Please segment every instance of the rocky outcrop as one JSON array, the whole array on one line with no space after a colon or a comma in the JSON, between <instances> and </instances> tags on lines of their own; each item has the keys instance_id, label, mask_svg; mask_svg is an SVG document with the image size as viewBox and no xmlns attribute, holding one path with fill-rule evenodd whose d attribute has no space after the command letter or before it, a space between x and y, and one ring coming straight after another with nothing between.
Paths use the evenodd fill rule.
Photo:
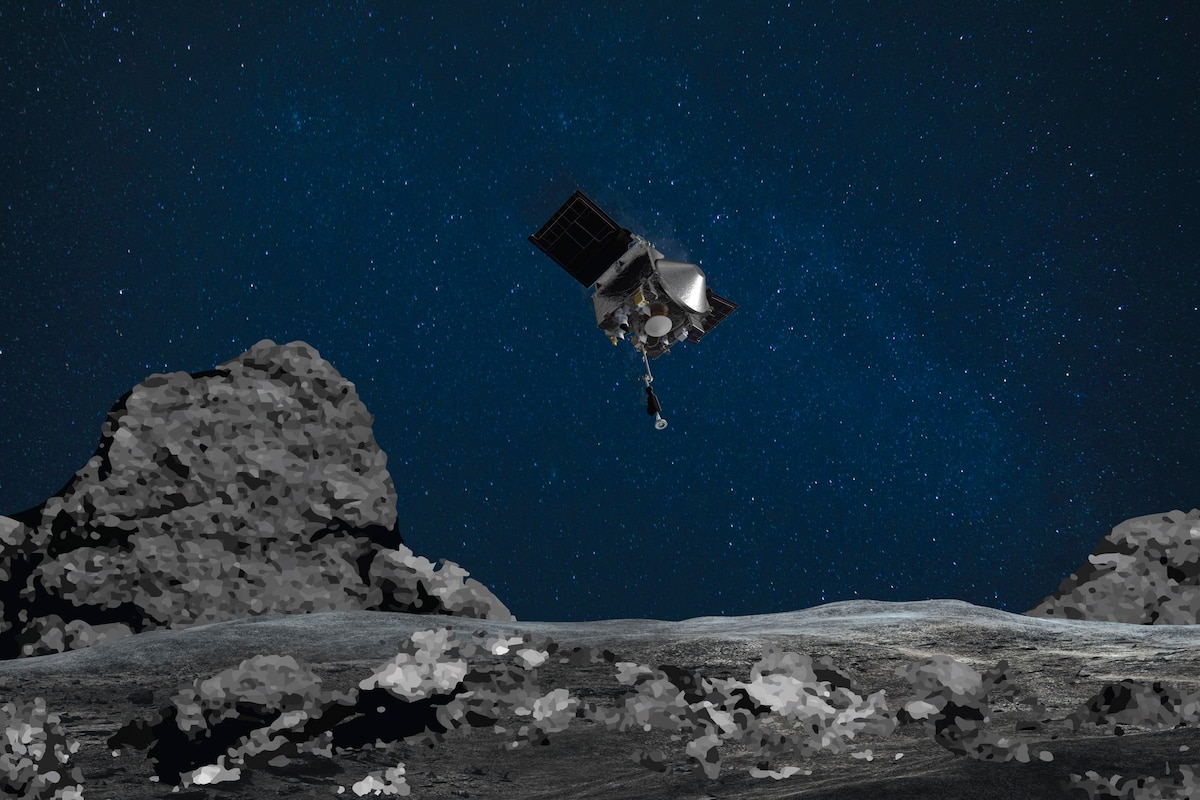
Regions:
<instances>
[{"instance_id":1,"label":"rocky outcrop","mask_svg":"<svg viewBox=\"0 0 1200 800\"><path fill-rule=\"evenodd\" d=\"M1200 624L1200 510L1194 509L1186 515L1179 510L1130 519L1117 526L1099 545L1086 564L1064 580L1056 594L1050 596L1025 614L1032 616L1145 624Z\"/></svg>"},{"instance_id":2,"label":"rocky outcrop","mask_svg":"<svg viewBox=\"0 0 1200 800\"><path fill-rule=\"evenodd\" d=\"M153 375L120 399L107 416L96 453L58 494L38 507L0 521L0 659L63 651L154 629L183 627L261 614L361 609L512 619L511 614L493 594L461 568L443 560L440 570L405 547L398 529L395 487L371 430L373 419L350 384L310 346L298 341L281 346L265 339L237 358L207 372Z\"/></svg>"}]
</instances>

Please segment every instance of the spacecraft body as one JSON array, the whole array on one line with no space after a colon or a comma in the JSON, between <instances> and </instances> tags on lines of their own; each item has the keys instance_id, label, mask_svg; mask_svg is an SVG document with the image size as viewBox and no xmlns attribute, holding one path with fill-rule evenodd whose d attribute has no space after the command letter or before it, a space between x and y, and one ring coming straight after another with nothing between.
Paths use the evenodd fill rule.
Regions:
<instances>
[{"instance_id":1,"label":"spacecraft body","mask_svg":"<svg viewBox=\"0 0 1200 800\"><path fill-rule=\"evenodd\" d=\"M711 311L704 274L695 264L667 260L655 247L635 236L629 250L597 279L592 299L597 323L615 345L622 340L629 340L636 349L653 358L663 354L674 344L689 338L693 331L703 331L705 318Z\"/></svg>"},{"instance_id":2,"label":"spacecraft body","mask_svg":"<svg viewBox=\"0 0 1200 800\"><path fill-rule=\"evenodd\" d=\"M673 345L683 341L698 342L738 306L708 288L705 275L696 264L669 260L648 241L620 226L583 193L577 190L529 240L586 287L593 288L592 300L597 324L615 345L625 339L642 355L646 370L644 379L648 413L653 416L656 430L666 429L667 421L661 417L661 406L653 389L649 361L668 352Z\"/></svg>"},{"instance_id":3,"label":"spacecraft body","mask_svg":"<svg viewBox=\"0 0 1200 800\"><path fill-rule=\"evenodd\" d=\"M694 264L667 259L654 245L620 226L579 190L529 240L585 286L595 289L592 298L597 324L615 344L626 340L646 358L657 358L681 341L697 342L738 306L710 290L703 272Z\"/></svg>"}]
</instances>

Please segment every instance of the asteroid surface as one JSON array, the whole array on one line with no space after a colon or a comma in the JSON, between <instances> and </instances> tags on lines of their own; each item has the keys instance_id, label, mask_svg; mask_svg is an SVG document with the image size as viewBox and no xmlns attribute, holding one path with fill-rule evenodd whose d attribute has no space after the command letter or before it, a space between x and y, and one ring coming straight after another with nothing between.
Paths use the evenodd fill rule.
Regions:
<instances>
[{"instance_id":1,"label":"asteroid surface","mask_svg":"<svg viewBox=\"0 0 1200 800\"><path fill-rule=\"evenodd\" d=\"M505 605L461 567L443 560L440 568L405 547L398 528L395 488L371 428L373 420L352 385L303 341L282 345L264 339L240 356L206 372L154 374L118 400L107 416L96 452L59 493L33 509L0 519L0 658L17 658L71 650L155 629L180 628L269 613L374 610L511 620Z\"/></svg>"},{"instance_id":2,"label":"asteroid surface","mask_svg":"<svg viewBox=\"0 0 1200 800\"><path fill-rule=\"evenodd\" d=\"M79 782L88 798L314 798L395 795L426 799L594 797L663 800L685 798L848 800L1061 800L1065 798L1195 798L1200 744L1200 628L1030 618L949 599L906 603L850 601L787 613L671 621L509 622L352 611L263 616L135 636L85 649L0 663L0 691L15 699L10 716L40 730L62 782Z\"/></svg>"},{"instance_id":3,"label":"asteroid surface","mask_svg":"<svg viewBox=\"0 0 1200 800\"><path fill-rule=\"evenodd\" d=\"M1200 508L1185 514L1179 510L1133 518L1118 525L1101 542L1086 564L1064 580L1057 591L1026 613L1031 616L1141 624L1193 625L1200 623Z\"/></svg>"}]
</instances>

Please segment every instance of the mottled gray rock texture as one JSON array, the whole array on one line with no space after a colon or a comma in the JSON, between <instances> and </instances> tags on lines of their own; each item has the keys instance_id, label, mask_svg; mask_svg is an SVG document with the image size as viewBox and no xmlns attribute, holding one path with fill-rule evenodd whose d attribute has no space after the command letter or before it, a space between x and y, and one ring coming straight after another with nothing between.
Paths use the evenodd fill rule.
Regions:
<instances>
[{"instance_id":1,"label":"mottled gray rock texture","mask_svg":"<svg viewBox=\"0 0 1200 800\"><path fill-rule=\"evenodd\" d=\"M1115 527L1088 558L1088 563L1064 580L1057 591L1025 614L1036 616L1143 624L1200 624L1200 510L1194 509L1186 515L1179 510L1129 519Z\"/></svg>"},{"instance_id":2,"label":"mottled gray rock texture","mask_svg":"<svg viewBox=\"0 0 1200 800\"><path fill-rule=\"evenodd\" d=\"M97 451L62 490L38 507L0 520L0 659L70 650L152 629L185 627L267 613L300 613L337 610L384 610L510 620L512 615L488 589L445 559L439 569L404 546L398 529L395 487L371 430L373 420L350 383L303 341L280 346L265 339L237 358L207 372L152 375L119 400L108 414Z\"/></svg>"}]
</instances>

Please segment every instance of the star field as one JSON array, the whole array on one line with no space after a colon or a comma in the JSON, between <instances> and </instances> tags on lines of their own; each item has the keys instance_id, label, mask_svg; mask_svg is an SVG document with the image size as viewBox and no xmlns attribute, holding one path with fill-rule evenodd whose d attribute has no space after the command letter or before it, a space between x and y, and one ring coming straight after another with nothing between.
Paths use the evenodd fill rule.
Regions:
<instances>
[{"instance_id":1,"label":"star field","mask_svg":"<svg viewBox=\"0 0 1200 800\"><path fill-rule=\"evenodd\" d=\"M104 415L117 398L152 372L209 369L263 339L308 341L360 390L396 483L403 536L418 554L460 562L523 619L569 620L768 613L846 599L914 600L948 597L1021 612L1051 593L1111 528L1128 517L1199 505L1198 415L1200 144L1198 20L1189 3L1079 5L830 2L646 3L618 12L600 2L400 11L391 3L256 3L196 10L94 0L0 8L4 134L0 139L0 512L21 511L57 491L94 451ZM640 357L596 331L587 292L525 240L576 187L671 258L698 262L716 291L741 305L712 335L654 362L655 388L671 427L656 433L644 411Z\"/></svg>"}]
</instances>

